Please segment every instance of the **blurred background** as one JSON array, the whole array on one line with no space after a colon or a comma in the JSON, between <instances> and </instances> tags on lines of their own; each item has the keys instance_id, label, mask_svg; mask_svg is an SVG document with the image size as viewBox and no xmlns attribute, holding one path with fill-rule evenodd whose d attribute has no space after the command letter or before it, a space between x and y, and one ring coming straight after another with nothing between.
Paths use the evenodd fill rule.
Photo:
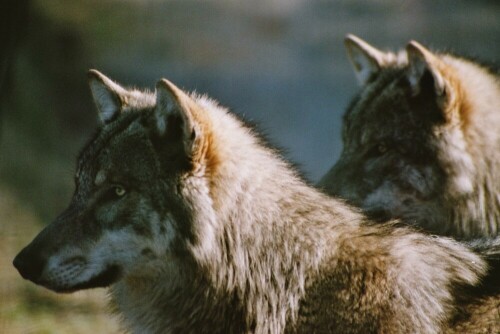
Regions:
<instances>
[{"instance_id":1,"label":"blurred background","mask_svg":"<svg viewBox=\"0 0 500 334\"><path fill-rule=\"evenodd\" d=\"M152 88L159 78L165 77L186 89L206 93L259 127L275 145L285 150L286 157L297 164L308 180L315 182L332 166L341 151L340 133L341 115L358 88L343 47L344 34L353 33L382 49L392 50L401 49L411 38L438 50L449 50L497 63L500 52L500 0L426 0L252 0L157 0L2 0L0 7L0 253L0 333L119 333L118 321L107 314L105 292L101 290L65 295L57 295L22 280L11 264L13 256L67 205L71 194L75 159L80 147L96 126L96 115L86 81L86 70L94 67L124 85Z\"/></svg>"}]
</instances>

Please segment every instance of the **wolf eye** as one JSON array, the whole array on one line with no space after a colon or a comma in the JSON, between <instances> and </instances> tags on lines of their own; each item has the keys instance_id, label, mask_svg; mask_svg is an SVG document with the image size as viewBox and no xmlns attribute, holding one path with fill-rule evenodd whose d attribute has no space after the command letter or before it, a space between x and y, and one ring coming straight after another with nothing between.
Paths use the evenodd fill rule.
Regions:
<instances>
[{"instance_id":1,"label":"wolf eye","mask_svg":"<svg viewBox=\"0 0 500 334\"><path fill-rule=\"evenodd\" d=\"M373 158L379 157L387 153L391 148L387 143L386 141L380 140L382 141L375 142L375 144L370 147L367 153L367 156Z\"/></svg>"},{"instance_id":2,"label":"wolf eye","mask_svg":"<svg viewBox=\"0 0 500 334\"><path fill-rule=\"evenodd\" d=\"M121 186L115 186L113 190L116 195L116 196L121 197L126 194L126 189Z\"/></svg>"},{"instance_id":3,"label":"wolf eye","mask_svg":"<svg viewBox=\"0 0 500 334\"><path fill-rule=\"evenodd\" d=\"M387 145L383 142L382 142L377 145L377 151L381 154L382 154L386 153L388 149Z\"/></svg>"}]
</instances>

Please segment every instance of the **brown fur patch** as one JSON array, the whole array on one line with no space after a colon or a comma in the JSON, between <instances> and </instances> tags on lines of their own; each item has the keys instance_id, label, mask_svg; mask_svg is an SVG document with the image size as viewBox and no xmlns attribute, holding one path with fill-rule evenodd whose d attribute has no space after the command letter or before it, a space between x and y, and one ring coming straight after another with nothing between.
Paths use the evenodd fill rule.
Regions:
<instances>
[{"instance_id":1,"label":"brown fur patch","mask_svg":"<svg viewBox=\"0 0 500 334\"><path fill-rule=\"evenodd\" d=\"M498 333L498 330L500 322L500 292L495 295L487 296L472 303L469 303L460 308L459 316L452 320L452 327L445 332L449 334L454 333L470 333L483 334Z\"/></svg>"},{"instance_id":2,"label":"brown fur patch","mask_svg":"<svg viewBox=\"0 0 500 334\"><path fill-rule=\"evenodd\" d=\"M189 107L195 121L200 128L201 135L198 141L195 145L195 149L192 158L194 163L196 163L205 168L205 175L209 177L216 174L218 166L220 165L220 159L216 147L216 143L211 122L206 112L200 110L201 108L193 103L191 103Z\"/></svg>"},{"instance_id":3,"label":"brown fur patch","mask_svg":"<svg viewBox=\"0 0 500 334\"><path fill-rule=\"evenodd\" d=\"M455 69L451 66L442 61L436 62L436 63L437 69L444 79L446 84L445 99L443 102L444 113L447 117L448 122L452 124L460 124L461 129L464 131L469 127L471 115L473 109L467 99L467 97L464 91Z\"/></svg>"}]
</instances>

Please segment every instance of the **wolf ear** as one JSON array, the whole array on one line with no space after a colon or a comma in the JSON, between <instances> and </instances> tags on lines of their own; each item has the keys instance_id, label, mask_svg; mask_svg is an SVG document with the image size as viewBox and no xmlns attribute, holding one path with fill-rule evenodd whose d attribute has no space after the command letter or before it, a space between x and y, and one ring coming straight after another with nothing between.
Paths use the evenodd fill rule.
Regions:
<instances>
[{"instance_id":1,"label":"wolf ear","mask_svg":"<svg viewBox=\"0 0 500 334\"><path fill-rule=\"evenodd\" d=\"M440 71L440 60L435 55L420 44L412 40L407 46L406 49L408 56L409 67L406 75L410 85L413 95L415 96L419 94L422 88L423 81L422 80L425 74L429 73L433 80L434 90L437 96L442 96L445 92L445 81Z\"/></svg>"},{"instance_id":2,"label":"wolf ear","mask_svg":"<svg viewBox=\"0 0 500 334\"><path fill-rule=\"evenodd\" d=\"M372 46L358 37L351 34L348 34L345 39L344 42L348 55L348 57L354 69L356 77L361 86L367 83L371 76L379 71L387 61L388 55Z\"/></svg>"},{"instance_id":3,"label":"wolf ear","mask_svg":"<svg viewBox=\"0 0 500 334\"><path fill-rule=\"evenodd\" d=\"M120 111L123 105L124 98L128 91L98 71L92 69L88 71L88 80L93 99L97 107L101 123L105 124L111 121Z\"/></svg>"},{"instance_id":4,"label":"wolf ear","mask_svg":"<svg viewBox=\"0 0 500 334\"><path fill-rule=\"evenodd\" d=\"M208 123L200 107L183 91L175 85L166 79L161 79L156 85L156 105L154 113L154 120L157 134L161 137L181 134L184 151L188 158L193 162L197 163L202 159L203 151L203 137L208 131Z\"/></svg>"}]
</instances>

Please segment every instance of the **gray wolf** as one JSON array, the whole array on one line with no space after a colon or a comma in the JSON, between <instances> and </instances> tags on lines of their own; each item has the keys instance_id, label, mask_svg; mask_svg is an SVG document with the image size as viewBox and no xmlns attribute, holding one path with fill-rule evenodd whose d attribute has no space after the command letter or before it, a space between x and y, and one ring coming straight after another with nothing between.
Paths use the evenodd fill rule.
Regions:
<instances>
[{"instance_id":1,"label":"gray wolf","mask_svg":"<svg viewBox=\"0 0 500 334\"><path fill-rule=\"evenodd\" d=\"M68 292L97 287L109 287L112 303L130 332L140 333L439 333L447 330L458 333L457 303L466 296L461 293L477 285L487 269L483 259L456 241L418 233L394 223L373 224L353 208L307 185L288 164L251 129L224 108L205 96L187 93L165 79L158 82L154 93L126 89L96 71L89 71L90 85L99 113L101 126L79 155L75 177L76 190L68 208L17 255L13 262L23 277L56 292Z\"/></svg>"},{"instance_id":2,"label":"gray wolf","mask_svg":"<svg viewBox=\"0 0 500 334\"><path fill-rule=\"evenodd\" d=\"M356 75L362 87L344 114L342 132L343 150L339 159L318 184L329 194L342 197L362 209L370 216L377 219L401 218L405 222L434 233L464 239L498 236L500 231L500 134L500 78L497 72L476 62L446 53L433 52L413 40L404 50L397 53L381 51L355 36L348 35L345 44Z\"/></svg>"}]
</instances>

